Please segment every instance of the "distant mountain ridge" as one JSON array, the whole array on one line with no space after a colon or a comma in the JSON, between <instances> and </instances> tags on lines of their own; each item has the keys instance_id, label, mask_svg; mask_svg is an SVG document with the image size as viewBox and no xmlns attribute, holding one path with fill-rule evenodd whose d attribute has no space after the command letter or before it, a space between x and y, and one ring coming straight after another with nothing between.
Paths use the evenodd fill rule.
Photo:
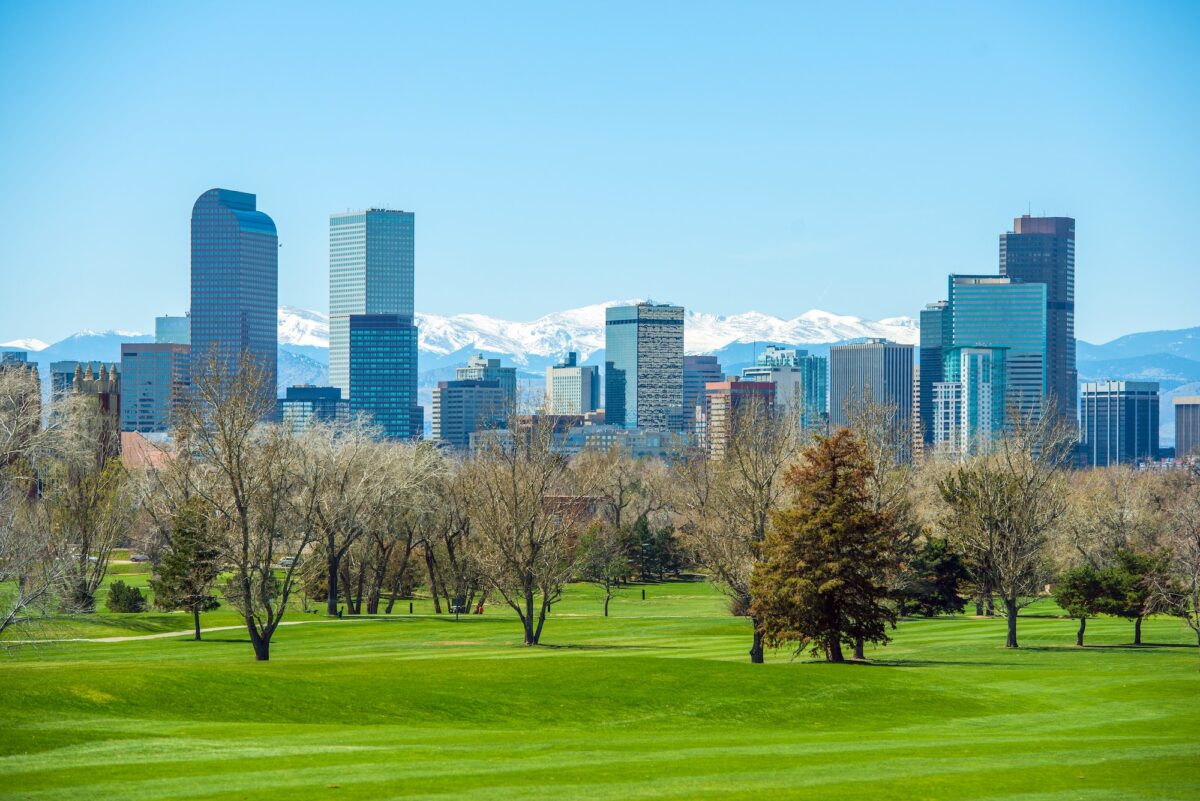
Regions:
<instances>
[{"instance_id":1,"label":"distant mountain ridge","mask_svg":"<svg viewBox=\"0 0 1200 801\"><path fill-rule=\"evenodd\" d=\"M535 381L569 350L577 351L585 363L603 364L605 308L637 301L611 301L545 315L530 322L510 321L479 314L440 315L417 313L421 382L424 387L453 375L453 368L477 351L513 363L527 380ZM685 321L685 351L716 355L729 374L753 361L755 352L768 345L799 346L819 354L827 353L829 345L869 337L883 337L907 344L919 344L918 321L909 317L893 317L875 321L813 309L788 320L753 311L726 316L688 310ZM1161 426L1163 443L1173 442L1173 395L1200 393L1200 327L1133 333L1099 345L1079 340L1077 354L1080 380L1158 380L1162 388ZM279 387L303 383L322 384L328 382L328 314L284 305L279 310ZM119 362L121 342L152 342L152 335L129 330L97 331L85 330L50 345L35 338L23 338L0 344L0 350L24 350L46 370L52 361L66 360Z\"/></svg>"}]
</instances>

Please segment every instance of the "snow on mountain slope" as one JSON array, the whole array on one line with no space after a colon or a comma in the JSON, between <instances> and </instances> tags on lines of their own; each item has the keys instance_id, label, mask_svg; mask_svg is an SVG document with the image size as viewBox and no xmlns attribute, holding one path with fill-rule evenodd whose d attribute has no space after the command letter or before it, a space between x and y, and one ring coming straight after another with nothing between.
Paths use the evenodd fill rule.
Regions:
<instances>
[{"instance_id":1,"label":"snow on mountain slope","mask_svg":"<svg viewBox=\"0 0 1200 801\"><path fill-rule=\"evenodd\" d=\"M309 346L329 348L329 316L317 311L288 306L283 306L278 309L278 340L280 344Z\"/></svg>"},{"instance_id":2,"label":"snow on mountain slope","mask_svg":"<svg viewBox=\"0 0 1200 801\"><path fill-rule=\"evenodd\" d=\"M524 364L529 356L556 357L570 350L578 351L584 359L604 346L605 308L634 301L612 301L549 314L529 322L510 321L468 312L451 316L417 313L420 350L442 356L468 349L511 355L518 364ZM690 353L708 353L736 342L768 341L789 344L828 343L866 337L883 337L907 344L916 344L919 335L915 319L900 316L876 322L857 317L813 310L788 321L755 311L729 316L688 311L685 322L685 349ZM280 344L328 346L328 317L322 314L286 306L280 309Z\"/></svg>"},{"instance_id":3,"label":"snow on mountain slope","mask_svg":"<svg viewBox=\"0 0 1200 801\"><path fill-rule=\"evenodd\" d=\"M33 338L26 338L0 343L0 347L31 352L37 352L45 349L51 345L39 339Z\"/></svg>"}]
</instances>

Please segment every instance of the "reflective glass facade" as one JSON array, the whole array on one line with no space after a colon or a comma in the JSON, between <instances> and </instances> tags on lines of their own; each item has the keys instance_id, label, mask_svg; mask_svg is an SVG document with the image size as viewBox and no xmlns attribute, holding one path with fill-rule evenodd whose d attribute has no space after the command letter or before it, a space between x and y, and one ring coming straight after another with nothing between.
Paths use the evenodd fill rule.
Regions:
<instances>
[{"instance_id":1,"label":"reflective glass facade","mask_svg":"<svg viewBox=\"0 0 1200 801\"><path fill-rule=\"evenodd\" d=\"M277 370L278 242L275 225L269 216L256 209L256 195L223 189L212 189L201 195L194 205L191 220L191 368L193 377L207 366L212 355L234 363L244 354L250 354L265 366L271 399L275 399Z\"/></svg>"},{"instance_id":2,"label":"reflective glass facade","mask_svg":"<svg viewBox=\"0 0 1200 801\"><path fill-rule=\"evenodd\" d=\"M1040 283L1046 286L1046 324L1047 332L1046 355L1047 391L1055 398L1061 416L1073 424L1076 418L1077 398L1076 340L1074 331L1075 247L1075 219L1065 217L1035 217L1024 215L1014 220L1013 231L1000 235L999 258L999 274L1024 283Z\"/></svg>"},{"instance_id":3,"label":"reflective glass facade","mask_svg":"<svg viewBox=\"0 0 1200 801\"><path fill-rule=\"evenodd\" d=\"M918 392L918 417L921 441L926 444L932 444L934 440L934 385L943 380L943 353L951 346L949 305L946 300L927 305L920 313L920 336Z\"/></svg>"},{"instance_id":4,"label":"reflective glass facade","mask_svg":"<svg viewBox=\"0 0 1200 801\"><path fill-rule=\"evenodd\" d=\"M678 306L645 303L634 306L606 308L605 419L608 424L631 428L665 431L681 428L683 419L683 343L684 309Z\"/></svg>"},{"instance_id":5,"label":"reflective glass facade","mask_svg":"<svg viewBox=\"0 0 1200 801\"><path fill-rule=\"evenodd\" d=\"M186 345L190 344L190 317L186 315L182 316L164 315L155 318L155 342L165 344L181 344Z\"/></svg>"},{"instance_id":6,"label":"reflective glass facade","mask_svg":"<svg viewBox=\"0 0 1200 801\"><path fill-rule=\"evenodd\" d=\"M985 449L1000 431L1004 423L1006 370L1004 348L967 348L948 349L943 357L942 379L933 386L932 446L939 452L966 455Z\"/></svg>"},{"instance_id":7,"label":"reflective glass facade","mask_svg":"<svg viewBox=\"0 0 1200 801\"><path fill-rule=\"evenodd\" d=\"M342 389L345 397L353 397L349 359L349 316L355 314L396 314L410 317L414 316L414 240L415 214L379 208L330 215L330 384Z\"/></svg>"},{"instance_id":8,"label":"reflective glass facade","mask_svg":"<svg viewBox=\"0 0 1200 801\"><path fill-rule=\"evenodd\" d=\"M951 275L949 281L950 345L956 348L1004 348L1006 361L1005 406L1027 416L1034 416L1039 412L1046 390L1046 285L1037 283L1019 283L1003 277Z\"/></svg>"},{"instance_id":9,"label":"reflective glass facade","mask_svg":"<svg viewBox=\"0 0 1200 801\"><path fill-rule=\"evenodd\" d=\"M786 349L769 345L764 352L757 357L755 365L743 368L742 378L751 381L765 381L773 383L776 387L775 401L778 405L799 415L799 422L804 429L813 429L823 425L826 411L828 388L828 360L799 349Z\"/></svg>"},{"instance_id":10,"label":"reflective glass facade","mask_svg":"<svg viewBox=\"0 0 1200 801\"><path fill-rule=\"evenodd\" d=\"M410 316L393 314L349 315L349 348L350 382L355 389L349 400L351 414L365 414L383 430L384 436L390 439L419 439L423 428L423 409L417 403L417 331Z\"/></svg>"},{"instance_id":11,"label":"reflective glass facade","mask_svg":"<svg viewBox=\"0 0 1200 801\"><path fill-rule=\"evenodd\" d=\"M1159 454L1159 384L1155 382L1107 381L1084 383L1081 389L1080 447L1087 465L1101 467L1117 464L1134 465L1141 461L1157 459Z\"/></svg>"},{"instance_id":12,"label":"reflective glass facade","mask_svg":"<svg viewBox=\"0 0 1200 801\"><path fill-rule=\"evenodd\" d=\"M177 406L186 396L190 382L189 359L190 348L187 344L167 343L124 343L121 347L120 423L122 431L149 433L170 431Z\"/></svg>"}]
</instances>

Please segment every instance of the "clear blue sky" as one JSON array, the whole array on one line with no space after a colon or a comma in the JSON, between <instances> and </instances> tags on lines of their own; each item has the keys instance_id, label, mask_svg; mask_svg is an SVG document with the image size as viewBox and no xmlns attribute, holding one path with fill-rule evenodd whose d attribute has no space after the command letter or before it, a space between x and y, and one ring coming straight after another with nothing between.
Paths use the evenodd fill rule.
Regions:
<instances>
[{"instance_id":1,"label":"clear blue sky","mask_svg":"<svg viewBox=\"0 0 1200 801\"><path fill-rule=\"evenodd\" d=\"M1078 218L1077 333L1095 342L1138 330L1200 325L1200 3L733 4L729 3L363 4L0 2L0 341L25 335L54 340L84 327L151 329L153 316L188 306L189 216L195 197L213 185L253 192L280 229L280 302L327 309L327 214L379 204L417 212L417 307L433 313L476 312L521 319L606 299L645 295L720 314L754 310L790 317L814 307L875 318L907 314L944 295L947 272L995 272L998 235L1025 209Z\"/></svg>"}]
</instances>

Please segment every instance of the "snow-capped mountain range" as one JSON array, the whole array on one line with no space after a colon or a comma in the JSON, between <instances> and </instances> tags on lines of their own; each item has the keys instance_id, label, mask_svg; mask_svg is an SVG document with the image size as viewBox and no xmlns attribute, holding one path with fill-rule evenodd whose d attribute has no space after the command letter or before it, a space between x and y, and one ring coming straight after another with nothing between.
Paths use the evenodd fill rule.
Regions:
<instances>
[{"instance_id":1,"label":"snow-capped mountain range","mask_svg":"<svg viewBox=\"0 0 1200 801\"><path fill-rule=\"evenodd\" d=\"M605 308L637 301L612 301L545 315L530 322L512 321L471 313L450 316L416 313L420 351L444 357L467 349L507 355L519 365L529 365L532 357L556 358L574 349L584 361L604 346ZM916 344L919 334L916 320L905 316L873 321L813 309L790 320L752 311L727 317L688 310L684 326L685 350L689 353L712 353L735 343L768 342L799 345L831 343L867 337L881 337L907 344ZM328 315L285 305L279 309L279 344L328 348Z\"/></svg>"},{"instance_id":2,"label":"snow-capped mountain range","mask_svg":"<svg viewBox=\"0 0 1200 801\"><path fill-rule=\"evenodd\" d=\"M550 314L529 322L509 321L478 314L438 315L418 313L421 391L427 395L433 382L453 377L453 369L474 352L482 352L518 366L523 380L537 382L545 368L573 349L589 364L602 363L605 308L632 300L597 304ZM830 344L869 337L882 337L908 344L918 344L918 321L904 316L875 321L814 310L788 320L753 311L727 316L688 311L685 320L685 351L715 354L727 373L734 374L751 361L758 346L765 343L802 346L822 356ZM1173 441L1173 396L1200 394L1200 328L1130 334L1105 344L1078 343L1079 380L1153 380L1161 384L1160 422L1163 444ZM279 386L328 383L328 315L285 305L279 309ZM33 337L0 343L0 350L23 350L45 370L54 360L120 362L120 343L153 341L151 334L119 329L106 331L85 330L51 344Z\"/></svg>"}]
</instances>

